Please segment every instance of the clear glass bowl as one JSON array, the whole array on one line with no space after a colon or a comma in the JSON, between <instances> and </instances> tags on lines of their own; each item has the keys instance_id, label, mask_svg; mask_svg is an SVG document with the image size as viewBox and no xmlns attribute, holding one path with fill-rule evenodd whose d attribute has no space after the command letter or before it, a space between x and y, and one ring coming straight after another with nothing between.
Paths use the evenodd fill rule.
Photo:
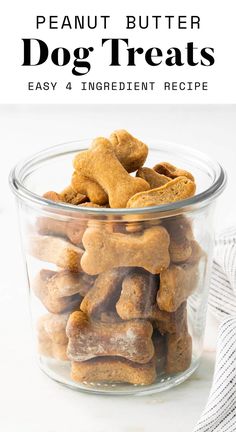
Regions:
<instances>
[{"instance_id":1,"label":"clear glass bowl","mask_svg":"<svg viewBox=\"0 0 236 432\"><path fill-rule=\"evenodd\" d=\"M197 186L196 195L189 199L161 206L132 209L89 208L53 202L41 197L48 190L61 191L70 183L73 155L89 147L89 139L63 144L41 152L17 165L10 174L10 185L17 199L23 247L27 269L35 346L40 367L51 378L74 389L89 392L112 394L143 394L165 390L186 380L196 370L202 352L213 244L213 216L216 199L225 187L226 176L222 167L205 155L188 148L165 142L154 141L150 144L149 155L145 165L151 167L164 160L189 171L194 175ZM85 255L92 244L93 264L86 267ZM167 263L167 253L171 262Z\"/></svg>"}]
</instances>

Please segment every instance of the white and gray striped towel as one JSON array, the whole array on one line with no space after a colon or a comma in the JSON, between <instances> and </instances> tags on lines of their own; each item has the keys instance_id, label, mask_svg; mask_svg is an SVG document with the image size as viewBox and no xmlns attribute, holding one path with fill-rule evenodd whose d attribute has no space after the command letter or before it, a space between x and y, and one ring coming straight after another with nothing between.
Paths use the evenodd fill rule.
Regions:
<instances>
[{"instance_id":1,"label":"white and gray striped towel","mask_svg":"<svg viewBox=\"0 0 236 432\"><path fill-rule=\"evenodd\" d=\"M209 306L211 311L216 317L222 321L219 331L217 346L216 363L212 386L207 404L197 425L193 432L236 432L236 228L234 227L224 231L221 235L216 238L215 250L209 300Z\"/></svg>"}]
</instances>

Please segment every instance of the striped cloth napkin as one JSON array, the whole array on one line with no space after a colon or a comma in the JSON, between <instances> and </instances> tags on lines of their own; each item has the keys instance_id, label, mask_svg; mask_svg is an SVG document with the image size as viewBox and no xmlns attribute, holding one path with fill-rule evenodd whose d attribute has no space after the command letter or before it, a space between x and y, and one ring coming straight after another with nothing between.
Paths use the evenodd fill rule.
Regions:
<instances>
[{"instance_id":1,"label":"striped cloth napkin","mask_svg":"<svg viewBox=\"0 0 236 432\"><path fill-rule=\"evenodd\" d=\"M211 282L210 286L209 307L211 311L221 322L218 335L216 361L212 387L210 393L206 406L196 427L193 432L236 432L236 226L223 231L215 240L215 250Z\"/></svg>"}]
</instances>

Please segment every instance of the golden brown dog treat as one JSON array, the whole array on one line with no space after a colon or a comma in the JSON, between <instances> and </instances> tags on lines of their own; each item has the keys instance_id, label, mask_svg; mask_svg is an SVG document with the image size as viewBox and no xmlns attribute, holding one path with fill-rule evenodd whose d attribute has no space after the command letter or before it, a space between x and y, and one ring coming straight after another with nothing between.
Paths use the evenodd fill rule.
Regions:
<instances>
[{"instance_id":1,"label":"golden brown dog treat","mask_svg":"<svg viewBox=\"0 0 236 432\"><path fill-rule=\"evenodd\" d=\"M167 333L170 334L180 332L186 320L187 313L186 308L186 302L183 302L175 312L171 312L171 313L166 311L160 310L157 305L153 308L152 317L150 317L153 321L153 323L154 327L158 329L159 332L163 335Z\"/></svg>"},{"instance_id":2,"label":"golden brown dog treat","mask_svg":"<svg viewBox=\"0 0 236 432\"><path fill-rule=\"evenodd\" d=\"M149 189L149 185L145 180L138 178L134 178L129 175L117 158L113 150L110 142L104 138L98 138L92 142L92 146L90 150L78 154L74 160L74 168L79 173L100 185L107 194L109 199L109 204L111 208L125 208L130 197L139 192ZM97 203L97 202L88 195L91 201Z\"/></svg>"},{"instance_id":3,"label":"golden brown dog treat","mask_svg":"<svg viewBox=\"0 0 236 432\"><path fill-rule=\"evenodd\" d=\"M56 202L61 202L76 205L86 202L88 199L86 196L79 193L75 191L71 186L66 187L61 193L58 193L53 191L49 191L43 194L43 197L49 200Z\"/></svg>"},{"instance_id":4,"label":"golden brown dog treat","mask_svg":"<svg viewBox=\"0 0 236 432\"><path fill-rule=\"evenodd\" d=\"M176 241L182 241L182 239L186 239L190 241L195 239L194 238L191 221L186 217L182 215L178 215L171 218L167 218L163 220L163 224L169 233L170 236L176 239Z\"/></svg>"},{"instance_id":5,"label":"golden brown dog treat","mask_svg":"<svg viewBox=\"0 0 236 432\"><path fill-rule=\"evenodd\" d=\"M55 273L48 281L47 286L49 294L54 298L59 298L67 296L71 296L75 294L80 294L83 298L92 287L95 281L95 277L88 275L84 273L77 273L71 272L67 270L63 270Z\"/></svg>"},{"instance_id":6,"label":"golden brown dog treat","mask_svg":"<svg viewBox=\"0 0 236 432\"><path fill-rule=\"evenodd\" d=\"M62 297L58 298L50 295L48 287L50 283L51 278L55 276L58 273L48 270L41 270L34 280L32 284L33 289L35 294L41 301L47 309L49 311L55 314L59 314L68 311L72 311L78 309L80 305L82 298L79 294L77 294L70 296Z\"/></svg>"},{"instance_id":7,"label":"golden brown dog treat","mask_svg":"<svg viewBox=\"0 0 236 432\"><path fill-rule=\"evenodd\" d=\"M79 205L88 201L88 198L86 196L86 195L78 193L77 191L73 189L71 185L67 187L60 193L61 200L63 201L63 202L75 205Z\"/></svg>"},{"instance_id":8,"label":"golden brown dog treat","mask_svg":"<svg viewBox=\"0 0 236 432\"><path fill-rule=\"evenodd\" d=\"M186 262L186 264L194 264L198 263L201 258L202 257L206 254L204 252L197 241L193 240L192 239L191 244L192 252L190 256Z\"/></svg>"},{"instance_id":9,"label":"golden brown dog treat","mask_svg":"<svg viewBox=\"0 0 236 432\"><path fill-rule=\"evenodd\" d=\"M61 202L62 200L60 194L56 192L52 191L49 191L43 194L43 198L56 202Z\"/></svg>"},{"instance_id":10,"label":"golden brown dog treat","mask_svg":"<svg viewBox=\"0 0 236 432\"><path fill-rule=\"evenodd\" d=\"M167 162L162 162L160 163L155 165L153 169L158 173L174 179L175 178L180 176L184 176L193 181L194 183L194 178L192 174L186 170L180 169L171 164Z\"/></svg>"},{"instance_id":11,"label":"golden brown dog treat","mask_svg":"<svg viewBox=\"0 0 236 432\"><path fill-rule=\"evenodd\" d=\"M29 249L29 253L36 258L42 261L52 263L64 269L67 269L71 271L77 272L81 271L80 261L84 251L81 249L61 238L57 237L46 236L38 235L33 235L30 239Z\"/></svg>"},{"instance_id":12,"label":"golden brown dog treat","mask_svg":"<svg viewBox=\"0 0 236 432\"><path fill-rule=\"evenodd\" d=\"M148 153L148 149L147 145L142 142L136 138L135 138L129 133L125 130L117 130L112 133L109 138L113 149L117 158L126 170L130 173L135 171L143 165L147 157Z\"/></svg>"},{"instance_id":13,"label":"golden brown dog treat","mask_svg":"<svg viewBox=\"0 0 236 432\"><path fill-rule=\"evenodd\" d=\"M169 244L169 236L165 228L160 226L147 229L142 233L132 234L110 233L97 227L91 227L86 230L83 237L83 243L85 252L81 260L82 269L88 274L95 275L111 269L115 267L142 267L151 273L156 274L160 272L169 266L169 254L168 250Z\"/></svg>"},{"instance_id":14,"label":"golden brown dog treat","mask_svg":"<svg viewBox=\"0 0 236 432\"><path fill-rule=\"evenodd\" d=\"M172 179L164 175L158 173L152 169L147 167L142 167L137 171L136 176L142 178L149 183L150 187L150 189L154 189L164 185L170 181Z\"/></svg>"},{"instance_id":15,"label":"golden brown dog treat","mask_svg":"<svg viewBox=\"0 0 236 432\"><path fill-rule=\"evenodd\" d=\"M166 369L165 367L166 373L176 373L184 371L190 367L192 356L192 338L188 333L186 329L179 333L171 334L167 335L167 350Z\"/></svg>"},{"instance_id":16,"label":"golden brown dog treat","mask_svg":"<svg viewBox=\"0 0 236 432\"><path fill-rule=\"evenodd\" d=\"M50 314L52 313L44 315L39 318L37 327L40 341L48 337L52 342L63 345L68 343L68 339L66 335L66 325L69 317L69 313L61 314Z\"/></svg>"},{"instance_id":17,"label":"golden brown dog treat","mask_svg":"<svg viewBox=\"0 0 236 432\"><path fill-rule=\"evenodd\" d=\"M116 268L100 274L97 278L94 284L93 288L90 289L84 298L79 308L85 313L91 317L95 318L99 318L102 312L111 311L115 311L115 305L118 299L120 294L122 281L125 275L124 269L120 268Z\"/></svg>"},{"instance_id":18,"label":"golden brown dog treat","mask_svg":"<svg viewBox=\"0 0 236 432\"><path fill-rule=\"evenodd\" d=\"M122 288L118 302L116 304L116 309L119 316L124 320L128 320L136 318L149 318L152 316L153 308L155 304L156 300L157 291L160 279L147 272L141 271L135 271L125 277L122 284Z\"/></svg>"},{"instance_id":19,"label":"golden brown dog treat","mask_svg":"<svg viewBox=\"0 0 236 432\"><path fill-rule=\"evenodd\" d=\"M113 357L106 357L102 358L98 358L82 362L71 362L71 378L75 381L87 383L105 382L114 383L118 382L129 383L135 385L149 385L155 382L156 376L155 364L153 360L145 364L136 363L125 359Z\"/></svg>"},{"instance_id":20,"label":"golden brown dog treat","mask_svg":"<svg viewBox=\"0 0 236 432\"><path fill-rule=\"evenodd\" d=\"M172 265L167 269L160 273L160 287L157 294L157 303L160 309L169 312L175 312L178 308L187 298L195 290L198 280L199 274L197 265L185 264L181 266Z\"/></svg>"},{"instance_id":21,"label":"golden brown dog treat","mask_svg":"<svg viewBox=\"0 0 236 432\"><path fill-rule=\"evenodd\" d=\"M82 312L78 311L71 314L68 321L66 331L69 341L67 354L70 359L76 361L85 361L95 357L114 356L119 356L138 363L146 363L151 360L154 354L154 349L151 337L152 337L153 327L148 321L140 320L135 320L118 323L111 323L107 324L102 322L89 320L87 316Z\"/></svg>"},{"instance_id":22,"label":"golden brown dog treat","mask_svg":"<svg viewBox=\"0 0 236 432\"><path fill-rule=\"evenodd\" d=\"M57 220L53 218L46 217L38 218L36 225L38 233L42 235L50 235L66 237L74 244L79 244L81 241L85 230L87 225L83 219L65 221Z\"/></svg>"},{"instance_id":23,"label":"golden brown dog treat","mask_svg":"<svg viewBox=\"0 0 236 432\"><path fill-rule=\"evenodd\" d=\"M170 181L164 185L158 188L149 190L142 192L137 193L130 198L127 204L127 208L137 208L153 206L163 205L186 199L191 197L195 194L196 187L195 183L187 178L182 176L183 177L178 177Z\"/></svg>"},{"instance_id":24,"label":"golden brown dog treat","mask_svg":"<svg viewBox=\"0 0 236 432\"><path fill-rule=\"evenodd\" d=\"M48 314L40 318L37 325L38 335L38 350L41 355L54 358L58 360L68 360L66 352L67 351L68 339L65 332L65 328L69 315L58 315Z\"/></svg>"},{"instance_id":25,"label":"golden brown dog treat","mask_svg":"<svg viewBox=\"0 0 236 432\"><path fill-rule=\"evenodd\" d=\"M163 224L167 230L170 236L170 245L169 250L170 254L170 258L173 263L182 263L188 260L192 254L193 239L194 238L190 221L184 216L180 215L169 220L167 219L163 221Z\"/></svg>"},{"instance_id":26,"label":"golden brown dog treat","mask_svg":"<svg viewBox=\"0 0 236 432\"><path fill-rule=\"evenodd\" d=\"M89 199L93 203L101 206L107 204L108 200L108 196L107 194L99 184L94 181L94 180L87 177L81 172L76 170L72 175L71 184L74 190L75 190L79 193L85 194ZM85 153L87 152L82 152Z\"/></svg>"},{"instance_id":27,"label":"golden brown dog treat","mask_svg":"<svg viewBox=\"0 0 236 432\"><path fill-rule=\"evenodd\" d=\"M183 263L189 259L191 257L192 253L192 241L189 241L187 238L177 239L171 236L170 237L170 243L169 250L170 258L171 262L176 263Z\"/></svg>"},{"instance_id":28,"label":"golden brown dog treat","mask_svg":"<svg viewBox=\"0 0 236 432\"><path fill-rule=\"evenodd\" d=\"M62 361L68 361L67 352L67 344L64 345L60 344L56 344L49 339L41 341L43 340L38 341L38 351L42 356L54 358L54 359Z\"/></svg>"}]
</instances>

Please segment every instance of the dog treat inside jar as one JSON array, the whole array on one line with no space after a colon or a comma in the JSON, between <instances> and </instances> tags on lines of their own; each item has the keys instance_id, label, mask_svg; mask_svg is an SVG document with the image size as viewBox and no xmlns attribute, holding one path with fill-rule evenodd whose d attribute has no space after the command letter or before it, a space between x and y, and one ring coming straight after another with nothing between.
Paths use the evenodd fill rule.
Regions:
<instances>
[{"instance_id":1,"label":"dog treat inside jar","mask_svg":"<svg viewBox=\"0 0 236 432\"><path fill-rule=\"evenodd\" d=\"M24 185L24 192L14 190L19 199L23 236L29 279L35 339L41 369L57 381L78 389L105 393L110 392L120 394L163 390L182 382L194 372L198 365L201 353L205 322L212 239L213 200L201 195L203 191L211 190L215 179L214 169L223 172L218 163L206 160L204 155L194 155L190 150L174 145L157 142L154 149L124 130L117 130L108 137L99 137L82 147L77 143L59 146L37 156L37 164ZM24 165L11 173L26 179ZM215 197L224 188L223 178L215 191Z\"/></svg>"}]
</instances>

